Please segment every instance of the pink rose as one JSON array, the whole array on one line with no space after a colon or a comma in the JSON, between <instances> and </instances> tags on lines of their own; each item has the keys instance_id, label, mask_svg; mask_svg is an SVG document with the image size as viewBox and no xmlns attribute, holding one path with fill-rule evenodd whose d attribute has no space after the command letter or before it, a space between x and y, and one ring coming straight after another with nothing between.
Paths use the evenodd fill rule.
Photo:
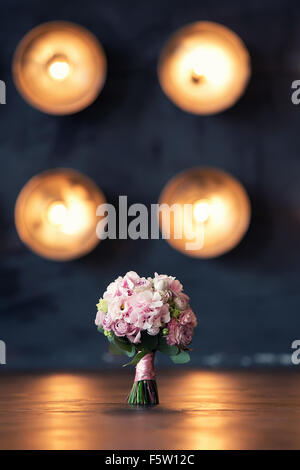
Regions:
<instances>
[{"instance_id":1,"label":"pink rose","mask_svg":"<svg viewBox=\"0 0 300 470\"><path fill-rule=\"evenodd\" d=\"M182 326L181 324L180 332L180 336L179 334L180 340L180 345L186 347L192 342L193 332L193 327L189 326L191 325L186 325Z\"/></svg>"},{"instance_id":2,"label":"pink rose","mask_svg":"<svg viewBox=\"0 0 300 470\"><path fill-rule=\"evenodd\" d=\"M112 328L114 332L117 336L124 336L128 333L129 329L129 327L128 323L121 319L116 321L112 324Z\"/></svg>"},{"instance_id":3,"label":"pink rose","mask_svg":"<svg viewBox=\"0 0 300 470\"><path fill-rule=\"evenodd\" d=\"M109 314L105 314L102 318L102 325L104 329L109 331L111 330L112 320L111 316Z\"/></svg>"},{"instance_id":4,"label":"pink rose","mask_svg":"<svg viewBox=\"0 0 300 470\"><path fill-rule=\"evenodd\" d=\"M177 343L177 329L178 329L177 325L178 323L175 318L172 318L168 324L167 326L169 330L169 334L166 339L168 344L171 345L176 345Z\"/></svg>"},{"instance_id":5,"label":"pink rose","mask_svg":"<svg viewBox=\"0 0 300 470\"><path fill-rule=\"evenodd\" d=\"M174 295L178 296L182 291L183 287L181 283L178 280L174 279L170 284L170 288Z\"/></svg>"},{"instance_id":6,"label":"pink rose","mask_svg":"<svg viewBox=\"0 0 300 470\"><path fill-rule=\"evenodd\" d=\"M107 287L103 297L107 304L107 313L98 312L95 321L97 326L101 325L106 330L112 330L116 336L125 336L132 342L136 344L141 342L141 335L143 331L150 335L158 335L161 328L168 327L169 333L167 340L169 344L176 344L181 347L185 347L191 340L194 327L197 323L196 318L189 306L189 297L183 293L183 288L180 282L171 276L155 274L154 279L141 277L135 271L128 271L124 277L119 277ZM170 304L178 309L176 313L180 314L179 320L170 316Z\"/></svg>"},{"instance_id":7,"label":"pink rose","mask_svg":"<svg viewBox=\"0 0 300 470\"><path fill-rule=\"evenodd\" d=\"M177 296L176 296L174 300L176 307L180 309L180 310L184 310L187 308L189 300L189 298L186 294L182 293L181 293Z\"/></svg>"},{"instance_id":8,"label":"pink rose","mask_svg":"<svg viewBox=\"0 0 300 470\"><path fill-rule=\"evenodd\" d=\"M190 325L182 325L174 318L172 318L168 325L169 333L169 334L166 339L167 339L167 343L170 345L176 345L181 347L185 347L189 344L191 343L193 334L193 327Z\"/></svg>"},{"instance_id":9,"label":"pink rose","mask_svg":"<svg viewBox=\"0 0 300 470\"><path fill-rule=\"evenodd\" d=\"M139 343L141 340L141 330L138 328L136 328L132 330L131 333L127 334L127 338L130 339L128 340L135 344Z\"/></svg>"},{"instance_id":10,"label":"pink rose","mask_svg":"<svg viewBox=\"0 0 300 470\"><path fill-rule=\"evenodd\" d=\"M188 310L183 311L179 318L179 321L181 325L185 325L189 324L193 327L196 327L197 325L197 320L195 315L191 309L186 309Z\"/></svg>"}]
</instances>

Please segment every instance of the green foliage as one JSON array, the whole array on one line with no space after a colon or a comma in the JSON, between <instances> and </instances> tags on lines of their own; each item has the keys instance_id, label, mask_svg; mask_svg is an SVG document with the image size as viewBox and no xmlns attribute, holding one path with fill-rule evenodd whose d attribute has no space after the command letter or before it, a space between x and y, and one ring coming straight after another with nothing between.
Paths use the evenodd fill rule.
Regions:
<instances>
[{"instance_id":1,"label":"green foliage","mask_svg":"<svg viewBox=\"0 0 300 470\"><path fill-rule=\"evenodd\" d=\"M125 353L120 349L118 349L120 348L113 343L115 342L111 342L109 346L109 352L114 355L122 355Z\"/></svg>"},{"instance_id":2,"label":"green foliage","mask_svg":"<svg viewBox=\"0 0 300 470\"><path fill-rule=\"evenodd\" d=\"M104 330L104 335L109 339L107 340L112 341L114 336L113 332L106 330Z\"/></svg>"},{"instance_id":3,"label":"green foliage","mask_svg":"<svg viewBox=\"0 0 300 470\"><path fill-rule=\"evenodd\" d=\"M169 307L170 315L176 319L178 319L180 316L182 312L176 307L174 303L171 303Z\"/></svg>"},{"instance_id":4,"label":"green foliage","mask_svg":"<svg viewBox=\"0 0 300 470\"><path fill-rule=\"evenodd\" d=\"M135 353L136 350L134 345L128 341L128 340L121 337L114 336L113 341L116 347L129 357L133 357Z\"/></svg>"},{"instance_id":5,"label":"green foliage","mask_svg":"<svg viewBox=\"0 0 300 470\"><path fill-rule=\"evenodd\" d=\"M122 366L125 367L129 365L133 365L135 366L145 355L149 353L149 351L143 349L141 350L140 350L130 362Z\"/></svg>"},{"instance_id":6,"label":"green foliage","mask_svg":"<svg viewBox=\"0 0 300 470\"><path fill-rule=\"evenodd\" d=\"M159 337L158 335L153 336L148 334L145 330L141 335L141 343L140 343L137 345L139 349L146 350L149 352L151 352L157 350L158 347Z\"/></svg>"},{"instance_id":7,"label":"green foliage","mask_svg":"<svg viewBox=\"0 0 300 470\"><path fill-rule=\"evenodd\" d=\"M112 331L108 331L99 326L98 331L104 334L107 338L110 344L109 347L109 352L114 355L118 354L119 355L123 354L128 356L129 357L133 357L136 351L136 349L134 345L126 338L116 336Z\"/></svg>"},{"instance_id":8,"label":"green foliage","mask_svg":"<svg viewBox=\"0 0 300 470\"><path fill-rule=\"evenodd\" d=\"M188 352L181 350L177 355L171 356L172 361L177 364L183 364L189 362L190 358L190 356Z\"/></svg>"},{"instance_id":9,"label":"green foliage","mask_svg":"<svg viewBox=\"0 0 300 470\"><path fill-rule=\"evenodd\" d=\"M151 352L158 351L170 357L173 362L177 364L183 364L188 362L190 358L188 351L184 351L178 348L180 347L173 345L174 346L169 346L162 331L159 335L151 336L145 330L141 336L141 342L136 345L132 344L127 338L117 336L111 331L104 330L101 326L98 326L98 331L104 334L110 342L109 349L110 354L119 355L124 354L133 359L128 363L123 366L131 365L135 365L147 354Z\"/></svg>"},{"instance_id":10,"label":"green foliage","mask_svg":"<svg viewBox=\"0 0 300 470\"><path fill-rule=\"evenodd\" d=\"M159 342L157 350L169 356L173 356L178 354L179 353L179 349L176 345L172 346L168 345L165 337L163 336L159 336Z\"/></svg>"},{"instance_id":11,"label":"green foliage","mask_svg":"<svg viewBox=\"0 0 300 470\"><path fill-rule=\"evenodd\" d=\"M108 310L108 302L105 300L101 298L99 299L99 303L96 305L99 311L101 311L106 314Z\"/></svg>"}]
</instances>

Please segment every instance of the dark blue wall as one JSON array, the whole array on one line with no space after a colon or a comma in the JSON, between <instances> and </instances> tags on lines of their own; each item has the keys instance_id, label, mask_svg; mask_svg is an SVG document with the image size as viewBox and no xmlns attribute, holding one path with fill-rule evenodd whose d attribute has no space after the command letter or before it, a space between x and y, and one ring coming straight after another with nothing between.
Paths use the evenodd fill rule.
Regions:
<instances>
[{"instance_id":1,"label":"dark blue wall","mask_svg":"<svg viewBox=\"0 0 300 470\"><path fill-rule=\"evenodd\" d=\"M83 2L54 0L50 2L7 0L1 2L0 27L0 78L7 83L7 105L0 105L0 223L1 231L0 338L7 343L7 368L70 367L88 368L109 365L105 339L96 333L94 326L95 302L110 281L129 270L135 270L142 275L151 275L155 271L176 275L183 283L199 319L192 365L247 365L263 363L288 363L291 341L300 336L300 248L300 108L291 104L291 81L300 78L300 9L296 2L284 0L254 0L250 2L215 0L156 1L90 0ZM175 251L164 241L106 241L85 258L70 263L56 263L41 259L27 250L19 240L14 227L13 210L18 192L30 177L43 170L59 166L72 167L89 175L102 188L110 202L115 202L119 194L127 194L130 202L155 203L162 188L169 178L179 171L197 165L213 165L229 171L245 185L253 204L253 220L248 235L234 251L216 260L191 259ZM56 19L75 21L90 29L104 45L108 58L108 79L102 94L91 107L77 115L66 117L47 116L29 107L18 94L12 82L11 61L17 43L28 30L42 22ZM162 46L172 32L186 23L203 19L219 22L233 29L245 42L252 56L253 74L247 92L234 108L217 116L201 117L186 114L173 106L162 93L156 75L157 59Z\"/></svg>"}]
</instances>

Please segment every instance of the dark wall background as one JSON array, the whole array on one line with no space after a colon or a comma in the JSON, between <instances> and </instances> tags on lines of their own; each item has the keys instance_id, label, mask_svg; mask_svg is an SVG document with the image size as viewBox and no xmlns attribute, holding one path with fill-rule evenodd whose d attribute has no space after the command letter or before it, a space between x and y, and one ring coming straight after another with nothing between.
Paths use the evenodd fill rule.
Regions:
<instances>
[{"instance_id":1,"label":"dark wall background","mask_svg":"<svg viewBox=\"0 0 300 470\"><path fill-rule=\"evenodd\" d=\"M1 295L0 338L7 343L7 368L82 368L110 366L110 357L106 354L107 344L94 328L95 303L110 281L129 270L135 270L142 275L152 275L154 271L176 275L183 283L199 319L192 358L192 365L240 366L289 363L291 342L300 335L299 303L300 259L299 241L300 237L300 108L291 104L291 82L300 78L300 10L297 2L282 0L254 0L250 2L213 0L158 1L90 0L83 2L53 0L52 2L9 0L1 2L0 27L0 78L7 83L7 104L0 106L0 159ZM253 208L252 224L246 237L234 251L213 261L192 259L174 251L164 240L134 241L105 241L91 254L75 262L57 263L44 260L31 253L19 240L14 227L13 210L18 192L31 176L43 170L61 166L75 168L89 175L102 188L110 202L116 202L119 194L127 194L130 202L155 203L162 188L169 178L186 167L210 165L225 169L242 181L251 197ZM66 117L47 116L28 106L18 94L12 82L11 61L17 43L28 30L42 22L57 19L76 21L94 32L103 44L108 58L108 79L102 94L92 106L79 114ZM164 43L172 32L186 23L203 19L219 22L233 29L245 42L252 56L253 75L245 95L234 108L217 116L201 117L185 114L168 101L160 89L156 75L157 58Z\"/></svg>"}]
</instances>

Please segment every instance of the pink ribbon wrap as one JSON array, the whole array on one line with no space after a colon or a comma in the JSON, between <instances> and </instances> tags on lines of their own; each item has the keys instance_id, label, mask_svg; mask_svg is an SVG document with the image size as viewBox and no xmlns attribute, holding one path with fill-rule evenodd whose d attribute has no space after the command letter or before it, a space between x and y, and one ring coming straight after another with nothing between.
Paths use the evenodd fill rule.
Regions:
<instances>
[{"instance_id":1,"label":"pink ribbon wrap","mask_svg":"<svg viewBox=\"0 0 300 470\"><path fill-rule=\"evenodd\" d=\"M155 380L156 378L156 374L154 364L155 353L148 353L140 360L136 366L136 370L135 381L136 382L144 380Z\"/></svg>"}]
</instances>

